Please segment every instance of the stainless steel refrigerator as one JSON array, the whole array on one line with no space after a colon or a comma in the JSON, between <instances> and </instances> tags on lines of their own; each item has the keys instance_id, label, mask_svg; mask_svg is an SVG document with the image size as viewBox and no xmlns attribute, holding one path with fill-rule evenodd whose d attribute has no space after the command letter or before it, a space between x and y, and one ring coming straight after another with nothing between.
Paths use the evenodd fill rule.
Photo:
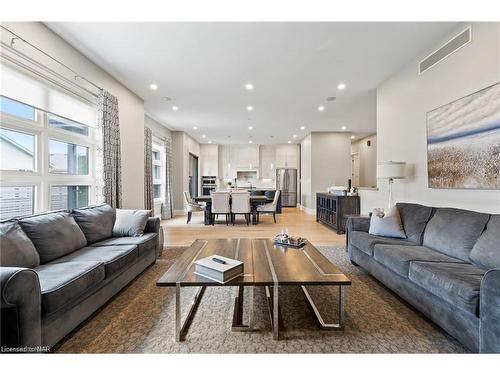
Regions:
<instances>
[{"instance_id":1,"label":"stainless steel refrigerator","mask_svg":"<svg viewBox=\"0 0 500 375\"><path fill-rule=\"evenodd\" d=\"M297 169L293 168L276 168L276 189L281 191L281 200L282 206L289 207L295 207L297 203Z\"/></svg>"}]
</instances>

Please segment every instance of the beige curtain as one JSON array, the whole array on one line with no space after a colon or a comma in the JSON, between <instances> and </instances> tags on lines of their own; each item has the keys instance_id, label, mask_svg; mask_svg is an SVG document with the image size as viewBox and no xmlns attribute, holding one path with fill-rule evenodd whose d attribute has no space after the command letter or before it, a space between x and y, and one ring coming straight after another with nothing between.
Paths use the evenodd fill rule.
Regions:
<instances>
[{"instance_id":1,"label":"beige curtain","mask_svg":"<svg viewBox=\"0 0 500 375\"><path fill-rule=\"evenodd\" d=\"M121 152L120 131L118 111L118 99L107 91L102 90L98 98L98 123L96 135L98 142L96 149L96 188L97 202L105 202L116 208L120 208L122 204Z\"/></svg>"},{"instance_id":2,"label":"beige curtain","mask_svg":"<svg viewBox=\"0 0 500 375\"><path fill-rule=\"evenodd\" d=\"M144 172L145 174L144 179L145 183L144 196L144 205L145 209L152 210L153 215L154 205L153 182L152 168L153 170L152 161L152 132L150 128L145 127L144 132L144 146L145 158L144 156L145 164Z\"/></svg>"}]
</instances>

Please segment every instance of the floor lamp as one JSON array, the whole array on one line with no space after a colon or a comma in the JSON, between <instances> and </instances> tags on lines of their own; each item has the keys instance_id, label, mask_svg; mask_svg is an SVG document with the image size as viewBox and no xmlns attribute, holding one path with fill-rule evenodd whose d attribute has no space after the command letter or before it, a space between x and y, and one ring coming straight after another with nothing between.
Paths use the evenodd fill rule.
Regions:
<instances>
[{"instance_id":1,"label":"floor lamp","mask_svg":"<svg viewBox=\"0 0 500 375\"><path fill-rule=\"evenodd\" d=\"M406 162L401 162L387 161L389 162L377 163L377 179L385 179L389 181L389 190L388 209L391 210L393 205L392 194L392 185L395 179L405 179L405 170Z\"/></svg>"}]
</instances>

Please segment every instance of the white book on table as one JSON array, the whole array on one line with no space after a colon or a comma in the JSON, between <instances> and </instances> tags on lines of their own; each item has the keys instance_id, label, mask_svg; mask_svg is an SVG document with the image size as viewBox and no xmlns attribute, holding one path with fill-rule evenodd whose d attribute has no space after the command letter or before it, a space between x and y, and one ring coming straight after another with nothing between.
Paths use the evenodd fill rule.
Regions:
<instances>
[{"instance_id":1,"label":"white book on table","mask_svg":"<svg viewBox=\"0 0 500 375\"><path fill-rule=\"evenodd\" d=\"M194 262L195 266L195 274L202 276L220 283L225 283L243 274L243 262L218 255L212 255L205 258L200 259ZM215 259L222 261L223 263L216 261Z\"/></svg>"}]
</instances>

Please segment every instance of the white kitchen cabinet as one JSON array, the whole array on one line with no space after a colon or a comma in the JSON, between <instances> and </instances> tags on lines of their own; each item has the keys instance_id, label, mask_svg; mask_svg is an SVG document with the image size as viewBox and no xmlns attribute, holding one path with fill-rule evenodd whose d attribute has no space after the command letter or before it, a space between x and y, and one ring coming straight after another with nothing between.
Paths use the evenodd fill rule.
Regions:
<instances>
[{"instance_id":1,"label":"white kitchen cabinet","mask_svg":"<svg viewBox=\"0 0 500 375\"><path fill-rule=\"evenodd\" d=\"M259 174L260 178L265 179L275 179L276 157L276 147L273 145L260 145L260 163Z\"/></svg>"},{"instance_id":2,"label":"white kitchen cabinet","mask_svg":"<svg viewBox=\"0 0 500 375\"><path fill-rule=\"evenodd\" d=\"M290 144L292 145L276 145L276 168L298 168L298 161L299 157L298 146Z\"/></svg>"},{"instance_id":3,"label":"white kitchen cabinet","mask_svg":"<svg viewBox=\"0 0 500 375\"><path fill-rule=\"evenodd\" d=\"M218 154L219 154L217 145L208 145L202 144L200 147L200 166L201 176L218 176L219 173L218 169L219 161Z\"/></svg>"},{"instance_id":4,"label":"white kitchen cabinet","mask_svg":"<svg viewBox=\"0 0 500 375\"><path fill-rule=\"evenodd\" d=\"M219 145L218 152L218 159L219 163L218 168L219 172L218 177L225 179L236 179L236 167L233 159L231 154L233 146L225 145Z\"/></svg>"}]
</instances>

